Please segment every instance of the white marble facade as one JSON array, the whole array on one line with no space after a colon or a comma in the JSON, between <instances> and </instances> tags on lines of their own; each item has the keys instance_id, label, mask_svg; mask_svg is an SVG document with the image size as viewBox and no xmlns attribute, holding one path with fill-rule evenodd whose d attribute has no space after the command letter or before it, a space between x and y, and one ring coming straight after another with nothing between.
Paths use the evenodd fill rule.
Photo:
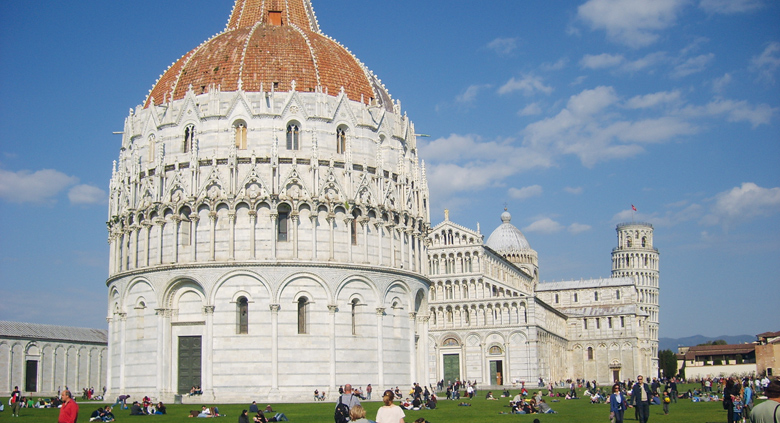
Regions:
<instances>
[{"instance_id":1,"label":"white marble facade","mask_svg":"<svg viewBox=\"0 0 780 423\"><path fill-rule=\"evenodd\" d=\"M24 395L32 394L36 397L53 396L61 389L68 387L77 395L81 396L81 390L85 388L94 388L96 393L100 392L105 385L107 366L107 347L105 330L68 327L5 321L0 321L0 395L8 396L17 385Z\"/></svg>"},{"instance_id":2,"label":"white marble facade","mask_svg":"<svg viewBox=\"0 0 780 423\"><path fill-rule=\"evenodd\" d=\"M456 379L476 381L481 385L517 385L520 381L535 384L540 378L547 382L578 378L597 381L602 384L633 378L639 374L657 376L658 251L652 246L652 225L642 223L618 224L618 247L613 250L613 278L540 283L537 255L519 229L511 225L509 212L502 213L502 223L484 243L481 233L453 223L445 211L445 221L432 228L429 238L429 276L431 280L429 332L428 380L449 382Z\"/></svg>"}]
</instances>

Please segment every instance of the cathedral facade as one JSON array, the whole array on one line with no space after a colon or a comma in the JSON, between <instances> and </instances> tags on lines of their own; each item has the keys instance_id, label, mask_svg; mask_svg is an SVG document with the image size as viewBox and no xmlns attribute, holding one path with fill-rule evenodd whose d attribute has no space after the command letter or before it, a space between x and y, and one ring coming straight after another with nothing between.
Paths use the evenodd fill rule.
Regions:
<instances>
[{"instance_id":1,"label":"cathedral facade","mask_svg":"<svg viewBox=\"0 0 780 423\"><path fill-rule=\"evenodd\" d=\"M163 73L146 98L125 120L121 148L110 179L109 236L107 395L152 395L167 402L199 385L206 401L250 401L258 396L274 401L307 399L315 389L332 392L340 385L404 386L452 378L498 385L527 380L581 377L602 380L603 367L618 362L621 378L634 376L653 360L624 349L653 347L635 325L657 330L657 251L654 272L639 272L638 241L613 254L614 285L624 290L622 301L595 311L562 297L595 289L586 284L557 285L540 283L537 255L506 213L501 226L484 242L481 234L446 220L435 228L430 227L429 196L424 163L418 159L414 126L375 74L344 47L321 32L310 0L236 0L225 30L183 55ZM579 330L577 324L594 316L601 319L625 317L632 329L618 343L620 355L613 355L609 332ZM652 244L652 227L641 229ZM635 281L646 281L641 296ZM635 240L633 232L626 232L626 243ZM586 362L591 347L595 363Z\"/></svg>"},{"instance_id":2,"label":"cathedral facade","mask_svg":"<svg viewBox=\"0 0 780 423\"><path fill-rule=\"evenodd\" d=\"M430 316L429 336L429 381L470 380L482 385L512 385L573 379L594 380L603 385L618 380L635 379L637 375L657 376L658 332L658 251L653 246L653 227L645 223L627 223L618 225L618 247L612 251L612 278L539 283L538 256L520 230L511 224L511 215L505 211L501 216L502 223L484 242L481 233L450 222L446 211L445 221L433 227L429 239Z\"/></svg>"}]
</instances>

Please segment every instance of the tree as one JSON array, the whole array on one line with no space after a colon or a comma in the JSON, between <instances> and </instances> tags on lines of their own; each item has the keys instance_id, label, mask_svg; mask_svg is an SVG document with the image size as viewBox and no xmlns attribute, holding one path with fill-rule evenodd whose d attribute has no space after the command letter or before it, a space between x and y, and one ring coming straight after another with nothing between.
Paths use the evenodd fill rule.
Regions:
<instances>
[{"instance_id":1,"label":"tree","mask_svg":"<svg viewBox=\"0 0 780 423\"><path fill-rule=\"evenodd\" d=\"M720 345L728 345L728 344L725 340L719 339L720 340L709 341L696 345L699 346Z\"/></svg>"},{"instance_id":2,"label":"tree","mask_svg":"<svg viewBox=\"0 0 780 423\"><path fill-rule=\"evenodd\" d=\"M662 370L663 376L669 378L677 375L677 358L674 352L668 349L659 351L659 369Z\"/></svg>"}]
</instances>

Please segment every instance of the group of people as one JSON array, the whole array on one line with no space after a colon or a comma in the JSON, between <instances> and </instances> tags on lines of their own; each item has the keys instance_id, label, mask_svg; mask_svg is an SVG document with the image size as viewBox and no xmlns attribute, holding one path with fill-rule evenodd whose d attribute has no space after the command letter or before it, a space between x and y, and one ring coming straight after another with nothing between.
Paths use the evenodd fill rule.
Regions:
<instances>
[{"instance_id":1,"label":"group of people","mask_svg":"<svg viewBox=\"0 0 780 423\"><path fill-rule=\"evenodd\" d=\"M130 415L163 415L167 414L167 407L161 402L153 403L149 397L145 396L142 400L142 402L135 401L131 404L130 411Z\"/></svg>"},{"instance_id":2,"label":"group of people","mask_svg":"<svg viewBox=\"0 0 780 423\"><path fill-rule=\"evenodd\" d=\"M344 423L348 422L363 423L367 423L370 421L366 417L366 412L360 403L360 398L354 394L350 383L343 386L343 392L340 396L336 405L335 416L336 423ZM376 423L404 423L405 414L403 408L393 403L396 397L394 391L389 389L383 392L383 405L379 408L375 419ZM415 383L415 388L420 386Z\"/></svg>"},{"instance_id":3,"label":"group of people","mask_svg":"<svg viewBox=\"0 0 780 423\"><path fill-rule=\"evenodd\" d=\"M114 422L115 418L112 407L108 406L104 408L100 407L91 413L89 421L92 422Z\"/></svg>"}]
</instances>

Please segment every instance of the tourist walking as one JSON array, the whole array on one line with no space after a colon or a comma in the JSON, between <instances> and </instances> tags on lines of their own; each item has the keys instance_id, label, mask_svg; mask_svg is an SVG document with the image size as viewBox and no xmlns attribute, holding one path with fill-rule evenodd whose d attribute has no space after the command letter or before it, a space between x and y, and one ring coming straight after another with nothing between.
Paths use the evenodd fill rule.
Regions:
<instances>
[{"instance_id":1,"label":"tourist walking","mask_svg":"<svg viewBox=\"0 0 780 423\"><path fill-rule=\"evenodd\" d=\"M15 386L10 398L12 409L12 416L19 417L19 410L22 404L21 401L21 393L19 390L18 386Z\"/></svg>"},{"instance_id":2,"label":"tourist walking","mask_svg":"<svg viewBox=\"0 0 780 423\"><path fill-rule=\"evenodd\" d=\"M376 417L376 423L405 423L404 420L405 415L402 408L392 403L395 397L391 390L386 390L383 395L383 399L384 405L378 409Z\"/></svg>"},{"instance_id":3,"label":"tourist walking","mask_svg":"<svg viewBox=\"0 0 780 423\"><path fill-rule=\"evenodd\" d=\"M610 405L610 420L614 423L623 423L624 413L627 408L627 401L625 395L621 393L619 384L614 384L612 391L613 391L608 400Z\"/></svg>"},{"instance_id":4,"label":"tourist walking","mask_svg":"<svg viewBox=\"0 0 780 423\"><path fill-rule=\"evenodd\" d=\"M631 402L636 409L637 413L637 420L641 423L646 423L649 418L649 405L652 398L652 394L648 385L644 381L643 376L639 375L637 378L637 383L634 384L631 393Z\"/></svg>"},{"instance_id":5,"label":"tourist walking","mask_svg":"<svg viewBox=\"0 0 780 423\"><path fill-rule=\"evenodd\" d=\"M752 423L773 423L776 421L780 422L780 378L774 378L764 387L764 394L769 398L765 401L755 406L751 411L749 421Z\"/></svg>"},{"instance_id":6,"label":"tourist walking","mask_svg":"<svg viewBox=\"0 0 780 423\"><path fill-rule=\"evenodd\" d=\"M58 419L58 423L76 423L79 407L75 400L73 399L70 391L66 389L62 391L61 395L61 399L63 403L61 407Z\"/></svg>"}]
</instances>

